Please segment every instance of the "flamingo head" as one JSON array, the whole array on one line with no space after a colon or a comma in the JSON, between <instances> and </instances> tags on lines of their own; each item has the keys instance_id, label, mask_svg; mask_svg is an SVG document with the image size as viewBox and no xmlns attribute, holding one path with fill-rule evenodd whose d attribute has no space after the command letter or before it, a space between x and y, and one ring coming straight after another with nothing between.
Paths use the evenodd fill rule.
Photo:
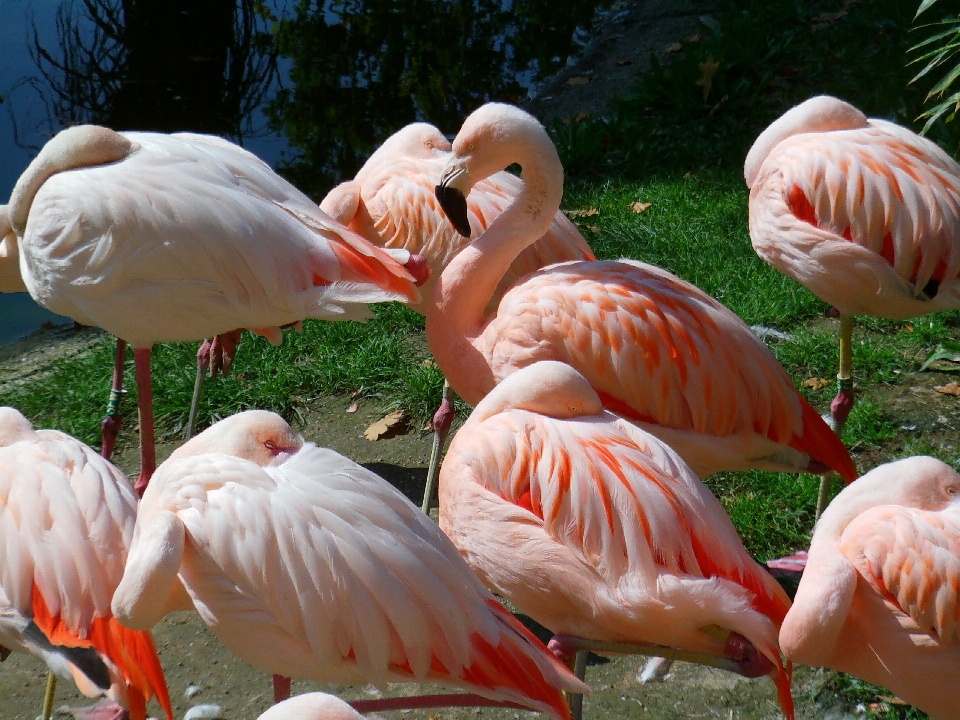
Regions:
<instances>
[{"instance_id":1,"label":"flamingo head","mask_svg":"<svg viewBox=\"0 0 960 720\"><path fill-rule=\"evenodd\" d=\"M245 459L263 467L279 464L297 452L304 444L303 438L291 428L289 424L275 413L257 410L250 410L233 415L220 421L196 436L171 454L170 460L178 458L211 453L225 454Z\"/></svg>"},{"instance_id":2,"label":"flamingo head","mask_svg":"<svg viewBox=\"0 0 960 720\"><path fill-rule=\"evenodd\" d=\"M33 427L29 420L25 417L17 410L11 407L0 407L0 447L6 447L33 434Z\"/></svg>"}]
</instances>

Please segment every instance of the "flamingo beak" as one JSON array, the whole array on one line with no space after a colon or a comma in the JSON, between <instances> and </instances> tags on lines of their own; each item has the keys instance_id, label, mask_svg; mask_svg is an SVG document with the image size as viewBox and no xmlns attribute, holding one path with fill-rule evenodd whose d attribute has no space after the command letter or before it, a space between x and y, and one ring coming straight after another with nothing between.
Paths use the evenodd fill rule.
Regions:
<instances>
[{"instance_id":1,"label":"flamingo beak","mask_svg":"<svg viewBox=\"0 0 960 720\"><path fill-rule=\"evenodd\" d=\"M467 204L464 192L459 186L463 181L467 180L468 175L465 168L450 163L445 169L435 190L436 197L442 209L456 230L465 238L470 238L471 232L467 209Z\"/></svg>"}]
</instances>

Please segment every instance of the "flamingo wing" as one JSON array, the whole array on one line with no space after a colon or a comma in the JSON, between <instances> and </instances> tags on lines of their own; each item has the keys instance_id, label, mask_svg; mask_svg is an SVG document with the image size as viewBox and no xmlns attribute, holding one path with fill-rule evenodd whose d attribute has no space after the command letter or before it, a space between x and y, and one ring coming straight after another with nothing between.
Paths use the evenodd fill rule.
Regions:
<instances>
[{"instance_id":1,"label":"flamingo wing","mask_svg":"<svg viewBox=\"0 0 960 720\"><path fill-rule=\"evenodd\" d=\"M606 407L658 434L658 426L707 437L745 437L739 461L748 463L785 446L800 450L838 470L849 480L857 476L847 451L799 394L779 362L741 319L703 291L659 268L630 260L557 264L532 275L505 295L496 318L487 327L481 341L492 345L486 351L496 377L504 377L514 370L544 359L560 360L577 368L600 395ZM694 462L683 449L680 454L702 475L716 470L710 461Z\"/></svg>"},{"instance_id":2,"label":"flamingo wing","mask_svg":"<svg viewBox=\"0 0 960 720\"><path fill-rule=\"evenodd\" d=\"M561 668L484 589L437 526L385 481L337 453L308 444L279 466L265 468L227 455L199 455L166 463L151 481L157 508L176 513L185 526L187 541L180 575L201 616L226 645L251 664L272 673L330 681L377 683L430 679L471 688L474 692L530 704L531 698L554 714L564 705L558 688L571 684Z\"/></svg>"},{"instance_id":3,"label":"flamingo wing","mask_svg":"<svg viewBox=\"0 0 960 720\"><path fill-rule=\"evenodd\" d=\"M0 635L21 649L39 653L56 668L56 658L47 652L57 647L93 648L111 661L127 682L126 699L133 717L145 718L145 702L156 694L168 717L173 717L166 682L150 634L126 630L111 616L110 600L122 574L135 522L137 497L129 482L117 469L84 444L56 431L40 430L31 438L0 448L0 547L4 556L0 565L0 593L6 605L0 614ZM105 692L103 680L85 680L74 672L73 677L84 692ZM43 633L44 641L31 635L31 622Z\"/></svg>"},{"instance_id":4,"label":"flamingo wing","mask_svg":"<svg viewBox=\"0 0 960 720\"><path fill-rule=\"evenodd\" d=\"M310 201L251 154L220 139L203 136L128 133L133 150L119 162L55 173L43 182L32 201L21 250L25 256L25 280L37 299L52 309L101 327L136 344L194 339L226 332L239 326L272 327L311 317L342 318L364 315L366 303L387 300L413 301L419 297L408 273L389 256L328 218ZM133 304L165 308L132 324L129 313L116 311Z\"/></svg>"},{"instance_id":5,"label":"flamingo wing","mask_svg":"<svg viewBox=\"0 0 960 720\"><path fill-rule=\"evenodd\" d=\"M765 159L751 191L751 236L756 250L765 260L807 286L819 296L846 311L893 317L907 317L956 306L957 298L950 291L935 305L930 304L944 286L953 285L960 270L960 167L935 144L887 121L870 120L866 127L822 133L810 132L794 135L780 142ZM857 280L858 267L865 277Z\"/></svg>"},{"instance_id":6,"label":"flamingo wing","mask_svg":"<svg viewBox=\"0 0 960 720\"><path fill-rule=\"evenodd\" d=\"M945 511L934 512L896 506L879 506L864 512L848 525L841 538L841 550L881 597L890 602L912 618L922 632L930 633L945 646L960 647L960 513L956 504Z\"/></svg>"}]
</instances>

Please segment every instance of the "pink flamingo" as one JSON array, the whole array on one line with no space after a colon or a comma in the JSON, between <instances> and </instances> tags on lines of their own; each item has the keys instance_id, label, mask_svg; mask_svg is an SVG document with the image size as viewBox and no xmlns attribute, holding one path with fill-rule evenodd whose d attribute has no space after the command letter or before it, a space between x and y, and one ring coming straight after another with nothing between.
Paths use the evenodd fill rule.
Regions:
<instances>
[{"instance_id":1,"label":"pink flamingo","mask_svg":"<svg viewBox=\"0 0 960 720\"><path fill-rule=\"evenodd\" d=\"M276 414L250 410L218 422L176 450L158 470L141 501L131 553L112 604L115 615L130 628L150 628L169 608L168 595L181 581L201 617L224 644L251 665L276 675L342 683L437 682L466 689L483 697L514 702L564 719L568 714L560 689L583 691L584 686L481 585L437 526L385 480L338 454L305 442Z\"/></svg>"},{"instance_id":2,"label":"pink flamingo","mask_svg":"<svg viewBox=\"0 0 960 720\"><path fill-rule=\"evenodd\" d=\"M447 265L429 301L426 328L429 345L454 390L473 406L509 373L542 359L564 361L581 371L609 408L670 444L701 478L719 470L754 468L794 472L836 470L849 482L857 473L844 446L796 389L776 358L738 317L702 291L659 268L634 261L570 262L547 267L519 281L504 295L495 315L486 318L484 309L505 269L520 250L544 233L561 201L563 172L556 150L542 126L529 114L509 105L488 104L475 111L464 123L436 190L438 199L461 233L471 232L462 221L464 198L478 180L516 161L522 166L523 189L513 203Z\"/></svg>"},{"instance_id":3,"label":"pink flamingo","mask_svg":"<svg viewBox=\"0 0 960 720\"><path fill-rule=\"evenodd\" d=\"M166 680L149 632L128 630L118 623L110 611L111 597L122 575L136 520L137 497L125 476L88 446L69 436L54 430L34 430L28 419L12 408L0 407L0 660L12 650L34 654L50 667L43 717L50 718L57 675L73 681L85 696L104 695L128 709L133 720L145 720L147 701L156 696L168 719L173 720Z\"/></svg>"},{"instance_id":4,"label":"pink flamingo","mask_svg":"<svg viewBox=\"0 0 960 720\"><path fill-rule=\"evenodd\" d=\"M852 315L863 314L900 320L960 306L960 166L934 143L890 122L869 118L845 101L821 95L792 108L760 134L747 155L743 174L750 191L750 238L759 256L839 310L841 321L839 391L831 406L832 423L839 435L853 404L851 343Z\"/></svg>"},{"instance_id":5,"label":"pink flamingo","mask_svg":"<svg viewBox=\"0 0 960 720\"><path fill-rule=\"evenodd\" d=\"M327 217L308 199L253 155L220 138L192 134L120 133L97 126L77 126L61 132L48 143L17 182L9 204L10 222L19 240L23 280L36 301L55 312L104 329L134 346L140 416L141 468L136 487L141 494L155 467L149 351L153 344L209 338L246 327L278 343L281 327L307 318L362 319L368 316L367 303L393 300L416 302L420 299L411 275L389 255Z\"/></svg>"},{"instance_id":6,"label":"pink flamingo","mask_svg":"<svg viewBox=\"0 0 960 720\"><path fill-rule=\"evenodd\" d=\"M319 692L312 692L293 697L275 705L260 715L257 720L363 720L363 715L358 712L346 702L332 695Z\"/></svg>"},{"instance_id":7,"label":"pink flamingo","mask_svg":"<svg viewBox=\"0 0 960 720\"><path fill-rule=\"evenodd\" d=\"M722 506L675 452L651 435L606 410L599 395L579 372L561 362L541 361L513 373L482 399L454 438L440 473L440 526L486 585L553 632L576 638L557 638L559 651L566 648L644 653L711 664L754 678L769 673L776 684L785 716L793 718L789 671L780 659L776 634L790 602L782 588L749 557Z\"/></svg>"},{"instance_id":8,"label":"pink flamingo","mask_svg":"<svg viewBox=\"0 0 960 720\"><path fill-rule=\"evenodd\" d=\"M951 467L931 457L913 457L879 466L842 491L825 510L815 528L807 564L793 604L782 625L779 638L784 654L797 663L834 668L887 688L936 719L956 718L960 702L960 524L960 477Z\"/></svg>"},{"instance_id":9,"label":"pink flamingo","mask_svg":"<svg viewBox=\"0 0 960 720\"><path fill-rule=\"evenodd\" d=\"M409 307L425 315L428 301L440 274L458 252L469 243L469 238L458 233L437 204L434 191L436 181L451 156L451 144L437 128L425 123L414 123L403 128L386 140L369 159L354 178L334 188L320 204L321 209L374 244L382 247L403 249L426 258L431 268L430 278L420 287L423 302ZM570 260L595 260L593 253L572 222L558 210L543 235L519 253L502 275L485 309L488 314L495 311L504 293L521 278L547 265ZM497 172L475 184L468 198L465 219L473 235L481 234L521 191L522 182L508 172ZM422 508L426 513L432 497L441 449L453 418L453 406L449 383L445 382L442 403L433 420L434 440Z\"/></svg>"}]
</instances>

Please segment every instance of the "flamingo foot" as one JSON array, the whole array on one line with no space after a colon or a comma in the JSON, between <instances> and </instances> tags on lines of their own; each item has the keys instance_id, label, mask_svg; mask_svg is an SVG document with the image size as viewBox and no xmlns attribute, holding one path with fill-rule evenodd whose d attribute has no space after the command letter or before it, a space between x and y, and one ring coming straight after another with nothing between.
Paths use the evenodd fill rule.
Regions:
<instances>
[{"instance_id":1,"label":"flamingo foot","mask_svg":"<svg viewBox=\"0 0 960 720\"><path fill-rule=\"evenodd\" d=\"M841 389L831 403L830 412L831 416L838 425L842 428L851 411L854 404L854 400L852 388L847 389Z\"/></svg>"},{"instance_id":2,"label":"flamingo foot","mask_svg":"<svg viewBox=\"0 0 960 720\"><path fill-rule=\"evenodd\" d=\"M101 425L102 440L101 451L101 456L105 459L110 460L115 446L116 440L120 432L122 421L119 414L110 414L108 409L108 414L103 421ZM111 393L111 405L113 398L113 393Z\"/></svg>"},{"instance_id":3,"label":"flamingo foot","mask_svg":"<svg viewBox=\"0 0 960 720\"><path fill-rule=\"evenodd\" d=\"M274 702L279 703L289 699L291 694L291 678L280 676L280 675L273 674L274 698Z\"/></svg>"},{"instance_id":4,"label":"flamingo foot","mask_svg":"<svg viewBox=\"0 0 960 720\"><path fill-rule=\"evenodd\" d=\"M235 358L237 347L240 341L242 333L242 328L215 336L210 347L210 356L209 365L212 378L216 378L219 372L224 375L228 374ZM198 350L198 364L200 359Z\"/></svg>"},{"instance_id":5,"label":"flamingo foot","mask_svg":"<svg viewBox=\"0 0 960 720\"><path fill-rule=\"evenodd\" d=\"M422 255L412 254L404 265L404 268L413 276L415 285L419 287L426 283L430 278L432 274L432 270L426 257Z\"/></svg>"},{"instance_id":6,"label":"flamingo foot","mask_svg":"<svg viewBox=\"0 0 960 720\"><path fill-rule=\"evenodd\" d=\"M434 439L421 508L422 512L428 514L435 490L436 480L439 470L442 451L444 443L454 418L454 395L449 382L445 379L442 393L442 401L433 418Z\"/></svg>"},{"instance_id":7,"label":"flamingo foot","mask_svg":"<svg viewBox=\"0 0 960 720\"><path fill-rule=\"evenodd\" d=\"M104 699L92 706L79 708L61 707L57 712L58 715L64 714L72 716L77 720L128 720L129 715L123 707L107 699Z\"/></svg>"}]
</instances>

